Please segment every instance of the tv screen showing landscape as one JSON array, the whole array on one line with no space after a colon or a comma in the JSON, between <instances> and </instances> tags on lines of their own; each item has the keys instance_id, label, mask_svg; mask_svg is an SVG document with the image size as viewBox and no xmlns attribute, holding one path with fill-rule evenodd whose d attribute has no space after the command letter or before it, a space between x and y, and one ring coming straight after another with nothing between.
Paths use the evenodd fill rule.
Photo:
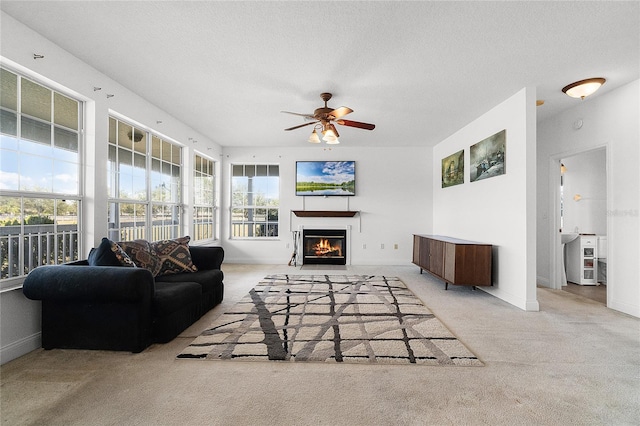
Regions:
<instances>
[{"instance_id":1,"label":"tv screen showing landscape","mask_svg":"<svg viewBox=\"0 0 640 426\"><path fill-rule=\"evenodd\" d=\"M298 161L296 164L296 195L301 196L351 196L355 195L355 161Z\"/></svg>"}]
</instances>

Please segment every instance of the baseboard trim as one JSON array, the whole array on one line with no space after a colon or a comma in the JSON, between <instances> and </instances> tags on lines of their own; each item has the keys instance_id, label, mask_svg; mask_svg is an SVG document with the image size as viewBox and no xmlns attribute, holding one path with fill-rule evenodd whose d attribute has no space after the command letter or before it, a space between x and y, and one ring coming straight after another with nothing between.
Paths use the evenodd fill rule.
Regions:
<instances>
[{"instance_id":1,"label":"baseboard trim","mask_svg":"<svg viewBox=\"0 0 640 426\"><path fill-rule=\"evenodd\" d=\"M521 309L525 311L539 311L539 304L537 299L530 299L522 298L518 296L508 292L498 286L478 286L477 289L485 292L512 305Z\"/></svg>"},{"instance_id":2,"label":"baseboard trim","mask_svg":"<svg viewBox=\"0 0 640 426\"><path fill-rule=\"evenodd\" d=\"M615 310L635 317L640 319L640 307L614 299L609 301L607 307Z\"/></svg>"},{"instance_id":3,"label":"baseboard trim","mask_svg":"<svg viewBox=\"0 0 640 426\"><path fill-rule=\"evenodd\" d=\"M0 365L24 355L34 350L41 348L42 344L41 331L30 336L23 338L4 347L0 348Z\"/></svg>"}]
</instances>

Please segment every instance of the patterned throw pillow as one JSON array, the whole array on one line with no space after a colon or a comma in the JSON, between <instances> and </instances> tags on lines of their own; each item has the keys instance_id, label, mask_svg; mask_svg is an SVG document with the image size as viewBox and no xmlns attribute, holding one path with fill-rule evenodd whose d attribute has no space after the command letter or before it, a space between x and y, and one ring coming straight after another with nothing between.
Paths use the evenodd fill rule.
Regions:
<instances>
[{"instance_id":1,"label":"patterned throw pillow","mask_svg":"<svg viewBox=\"0 0 640 426\"><path fill-rule=\"evenodd\" d=\"M136 267L136 265L123 249L116 243L110 240L109 241L111 250L122 266L131 267Z\"/></svg>"},{"instance_id":2,"label":"patterned throw pillow","mask_svg":"<svg viewBox=\"0 0 640 426\"><path fill-rule=\"evenodd\" d=\"M161 268L160 260L151 248L149 242L145 240L135 240L131 241L116 242L125 252L129 256L136 266L147 269L152 272L153 276L157 276Z\"/></svg>"},{"instance_id":3,"label":"patterned throw pillow","mask_svg":"<svg viewBox=\"0 0 640 426\"><path fill-rule=\"evenodd\" d=\"M159 258L161 266L157 275L162 275L186 272L198 272L197 267L193 264L188 245L190 237L186 236L172 240L164 240L150 243L151 249Z\"/></svg>"}]
</instances>

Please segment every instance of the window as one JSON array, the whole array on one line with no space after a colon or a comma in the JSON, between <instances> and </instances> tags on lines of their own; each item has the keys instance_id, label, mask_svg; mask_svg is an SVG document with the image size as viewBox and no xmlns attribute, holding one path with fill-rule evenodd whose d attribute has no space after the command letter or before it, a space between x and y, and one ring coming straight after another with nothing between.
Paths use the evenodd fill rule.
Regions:
<instances>
[{"instance_id":1,"label":"window","mask_svg":"<svg viewBox=\"0 0 640 426\"><path fill-rule=\"evenodd\" d=\"M194 198L193 231L192 235L194 240L198 240L215 239L216 225L216 206L217 200L215 194L215 165L214 161L195 153L194 164Z\"/></svg>"},{"instance_id":2,"label":"window","mask_svg":"<svg viewBox=\"0 0 640 426\"><path fill-rule=\"evenodd\" d=\"M109 120L108 181L109 209L108 213L109 227L109 238L116 241L139 239L146 239L152 241L175 238L181 234L181 188L182 150L180 146L111 116Z\"/></svg>"},{"instance_id":3,"label":"window","mask_svg":"<svg viewBox=\"0 0 640 426\"><path fill-rule=\"evenodd\" d=\"M252 238L278 237L279 203L279 165L253 164L242 165L234 164L232 168L232 191L231 238L241 238L245 237Z\"/></svg>"},{"instance_id":4,"label":"window","mask_svg":"<svg viewBox=\"0 0 640 426\"><path fill-rule=\"evenodd\" d=\"M0 134L0 281L22 277L37 266L62 263L77 260L80 251L78 238L81 201L80 186L80 154L83 104L79 101L1 67Z\"/></svg>"}]
</instances>

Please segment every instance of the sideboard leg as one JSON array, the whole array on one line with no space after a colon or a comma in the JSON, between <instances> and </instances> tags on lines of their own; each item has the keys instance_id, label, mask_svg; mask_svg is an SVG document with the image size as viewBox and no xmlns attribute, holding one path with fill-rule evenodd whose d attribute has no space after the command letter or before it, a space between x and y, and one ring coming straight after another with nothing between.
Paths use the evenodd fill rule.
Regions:
<instances>
[{"instance_id":1,"label":"sideboard leg","mask_svg":"<svg viewBox=\"0 0 640 426\"><path fill-rule=\"evenodd\" d=\"M448 282L445 281L445 290L448 290Z\"/></svg>"}]
</instances>

